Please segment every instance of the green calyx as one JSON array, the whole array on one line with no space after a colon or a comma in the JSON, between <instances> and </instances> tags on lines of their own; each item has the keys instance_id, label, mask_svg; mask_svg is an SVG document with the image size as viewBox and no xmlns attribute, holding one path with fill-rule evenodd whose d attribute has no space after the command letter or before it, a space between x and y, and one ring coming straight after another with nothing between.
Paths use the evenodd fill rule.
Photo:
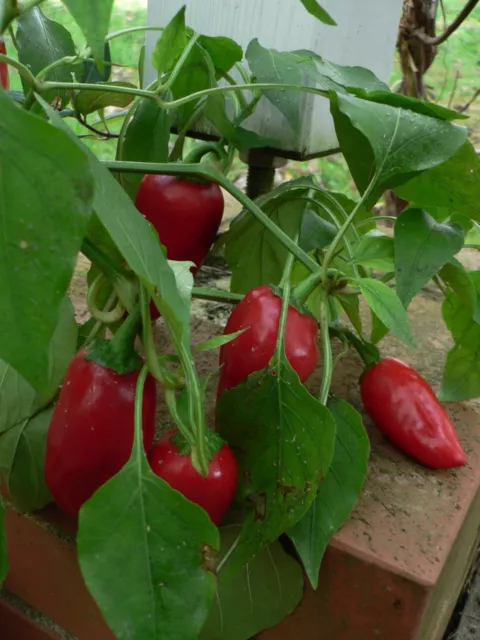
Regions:
<instances>
[{"instance_id":1,"label":"green calyx","mask_svg":"<svg viewBox=\"0 0 480 640\"><path fill-rule=\"evenodd\" d=\"M211 429L206 429L206 450L209 463L216 455L226 444L226 443L217 432ZM183 434L179 431L174 435L172 436L171 441L182 456L192 456L192 446L187 441Z\"/></svg>"},{"instance_id":2,"label":"green calyx","mask_svg":"<svg viewBox=\"0 0 480 640\"><path fill-rule=\"evenodd\" d=\"M93 342L88 348L85 355L85 359L96 362L104 367L112 370L121 375L125 375L139 370L143 364L142 360L135 350L134 346L136 337L141 326L141 317L138 305L127 318L115 335L111 340L98 339Z\"/></svg>"}]
</instances>

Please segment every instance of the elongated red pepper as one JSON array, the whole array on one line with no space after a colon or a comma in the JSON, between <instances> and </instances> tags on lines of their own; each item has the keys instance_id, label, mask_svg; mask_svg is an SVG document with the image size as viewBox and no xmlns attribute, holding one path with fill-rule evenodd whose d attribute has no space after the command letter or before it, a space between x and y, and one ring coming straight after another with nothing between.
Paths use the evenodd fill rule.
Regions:
<instances>
[{"instance_id":1,"label":"elongated red pepper","mask_svg":"<svg viewBox=\"0 0 480 640\"><path fill-rule=\"evenodd\" d=\"M220 353L220 377L218 391L218 398L225 389L234 387L254 372L266 368L275 351L278 334L282 300L269 286L260 286L250 291L231 313L224 330L225 334L234 333L242 329L247 329L232 341L222 346ZM288 309L284 341L286 356L291 366L297 373L302 382L306 381L316 367L318 361L317 328L316 321L311 317L303 314L290 304Z\"/></svg>"},{"instance_id":2,"label":"elongated red pepper","mask_svg":"<svg viewBox=\"0 0 480 640\"><path fill-rule=\"evenodd\" d=\"M395 358L386 358L368 369L361 379L361 395L365 409L376 425L389 440L400 450L422 464L433 469L444 469L461 466L466 463L466 457L447 413L424 378L409 365Z\"/></svg>"},{"instance_id":3,"label":"elongated red pepper","mask_svg":"<svg viewBox=\"0 0 480 640\"><path fill-rule=\"evenodd\" d=\"M6 90L8 90L10 85L9 80L9 75L8 66L6 62L0 61L0 85ZM0 35L0 53L6 55L6 48L5 43L2 37Z\"/></svg>"},{"instance_id":4,"label":"elongated red pepper","mask_svg":"<svg viewBox=\"0 0 480 640\"><path fill-rule=\"evenodd\" d=\"M141 361L130 349L125 349L125 342L131 342L131 325L139 319L131 315L112 341L96 341L87 351L82 350L70 362L48 432L45 466L45 479L54 499L61 508L72 515L77 515L82 505L102 485L121 470L130 457L134 434L134 407L136 387ZM145 451L149 450L153 441L155 425L156 391L154 378L147 376L143 400L143 433Z\"/></svg>"}]
</instances>

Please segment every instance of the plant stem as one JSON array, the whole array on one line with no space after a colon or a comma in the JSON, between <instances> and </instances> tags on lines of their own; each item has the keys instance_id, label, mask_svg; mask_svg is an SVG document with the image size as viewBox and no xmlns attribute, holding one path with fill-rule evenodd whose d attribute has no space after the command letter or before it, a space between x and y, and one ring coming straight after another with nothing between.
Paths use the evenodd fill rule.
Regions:
<instances>
[{"instance_id":1,"label":"plant stem","mask_svg":"<svg viewBox=\"0 0 480 640\"><path fill-rule=\"evenodd\" d=\"M148 366L144 365L141 370L137 380L134 410L134 445L132 451L132 456L138 451L141 455L143 450L143 428L142 430L143 416L142 407L143 403L144 389L146 378L148 374Z\"/></svg>"},{"instance_id":2,"label":"plant stem","mask_svg":"<svg viewBox=\"0 0 480 640\"><path fill-rule=\"evenodd\" d=\"M279 328L277 337L276 354L277 369L279 370L282 365L282 358L285 354L284 343L284 339L290 299L291 286L290 279L295 259L293 254L289 254L285 266L282 278L283 292L282 305L279 323Z\"/></svg>"},{"instance_id":3,"label":"plant stem","mask_svg":"<svg viewBox=\"0 0 480 640\"><path fill-rule=\"evenodd\" d=\"M177 410L176 398L176 394L174 390L166 388L165 391L165 400L166 404L175 423L179 430L190 445L191 447L195 447L195 439L192 433L186 424L182 420Z\"/></svg>"},{"instance_id":4,"label":"plant stem","mask_svg":"<svg viewBox=\"0 0 480 640\"><path fill-rule=\"evenodd\" d=\"M37 73L36 77L37 81L44 77L53 70L61 66L73 64L82 59L78 56L67 56L53 62L42 69Z\"/></svg>"},{"instance_id":5,"label":"plant stem","mask_svg":"<svg viewBox=\"0 0 480 640\"><path fill-rule=\"evenodd\" d=\"M209 301L218 302L223 302L233 304L237 304L243 300L244 295L221 290L198 287L194 287L192 290L192 297Z\"/></svg>"},{"instance_id":6,"label":"plant stem","mask_svg":"<svg viewBox=\"0 0 480 640\"><path fill-rule=\"evenodd\" d=\"M329 332L329 310L327 294L323 289L322 291L322 297L319 310L319 321L322 341L323 357L323 371L320 395L320 402L325 405L327 404L328 397L330 390L333 372L333 362L332 351Z\"/></svg>"},{"instance_id":7,"label":"plant stem","mask_svg":"<svg viewBox=\"0 0 480 640\"><path fill-rule=\"evenodd\" d=\"M200 34L195 32L188 43L174 67L165 83L158 86L157 90L157 94L162 94L166 92L173 85L182 69L187 58L193 48L197 43Z\"/></svg>"},{"instance_id":8,"label":"plant stem","mask_svg":"<svg viewBox=\"0 0 480 640\"><path fill-rule=\"evenodd\" d=\"M105 41L108 42L116 38L132 33L136 32L149 31L163 31L165 27L153 26L135 26L137 27L132 27L117 31L111 33L106 36Z\"/></svg>"},{"instance_id":9,"label":"plant stem","mask_svg":"<svg viewBox=\"0 0 480 640\"><path fill-rule=\"evenodd\" d=\"M317 272L320 266L305 252L264 213L259 206L228 180L223 174L208 169L200 164L147 163L125 162L104 162L103 165L113 172L154 173L163 173L167 175L182 175L202 178L211 182L215 182L221 186L236 199L268 230L308 269L313 272Z\"/></svg>"},{"instance_id":10,"label":"plant stem","mask_svg":"<svg viewBox=\"0 0 480 640\"><path fill-rule=\"evenodd\" d=\"M36 78L27 67L18 61L11 57L4 54L0 54L0 62L5 62L10 66L16 69L19 73L28 83L31 87L36 88L37 86Z\"/></svg>"},{"instance_id":11,"label":"plant stem","mask_svg":"<svg viewBox=\"0 0 480 640\"><path fill-rule=\"evenodd\" d=\"M370 223L384 220L387 221L397 221L397 217L395 216L381 215L383 216L373 216L364 220L360 221L357 226L360 227Z\"/></svg>"},{"instance_id":12,"label":"plant stem","mask_svg":"<svg viewBox=\"0 0 480 640\"><path fill-rule=\"evenodd\" d=\"M137 88L127 87L115 85L89 83L67 82L56 82L46 81L37 85L36 90L40 93L55 89L95 91L99 91L99 87L103 92L120 93L157 100L157 96L154 92Z\"/></svg>"}]
</instances>

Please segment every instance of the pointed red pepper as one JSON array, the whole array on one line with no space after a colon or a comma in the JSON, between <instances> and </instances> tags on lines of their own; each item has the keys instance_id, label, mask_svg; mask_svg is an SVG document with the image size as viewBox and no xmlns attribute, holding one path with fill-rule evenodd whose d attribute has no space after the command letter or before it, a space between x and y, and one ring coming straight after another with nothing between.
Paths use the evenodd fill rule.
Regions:
<instances>
[{"instance_id":1,"label":"pointed red pepper","mask_svg":"<svg viewBox=\"0 0 480 640\"><path fill-rule=\"evenodd\" d=\"M369 368L361 378L361 396L366 411L383 434L401 451L422 464L433 469L445 469L462 466L466 463L466 457L453 426L447 413L424 378L414 369L407 364L395 358L386 358Z\"/></svg>"},{"instance_id":2,"label":"pointed red pepper","mask_svg":"<svg viewBox=\"0 0 480 640\"><path fill-rule=\"evenodd\" d=\"M6 90L8 90L10 85L9 80L9 75L8 66L6 62L0 61L0 85ZM6 48L5 43L2 37L0 35L0 53L6 55Z\"/></svg>"}]
</instances>

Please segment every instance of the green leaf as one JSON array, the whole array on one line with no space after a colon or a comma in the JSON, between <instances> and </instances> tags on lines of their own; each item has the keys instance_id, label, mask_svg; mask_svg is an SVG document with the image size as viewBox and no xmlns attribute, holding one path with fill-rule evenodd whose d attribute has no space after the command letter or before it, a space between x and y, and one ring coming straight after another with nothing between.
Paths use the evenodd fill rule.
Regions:
<instances>
[{"instance_id":1,"label":"green leaf","mask_svg":"<svg viewBox=\"0 0 480 640\"><path fill-rule=\"evenodd\" d=\"M152 472L137 439L130 459L120 472L99 489L81 509L77 542L79 564L85 583L99 606L108 624L118 640L156 640L163 637L172 640L196 640L209 612L215 593L216 583L211 558L212 550L219 548L219 532L204 511L189 501Z\"/></svg>"},{"instance_id":2,"label":"green leaf","mask_svg":"<svg viewBox=\"0 0 480 640\"><path fill-rule=\"evenodd\" d=\"M359 92L374 91L380 91L386 93L389 91L388 86L377 78L371 71L365 68L357 66L345 66L334 63L311 51L305 50L296 50L295 54L304 58L304 60L311 60L314 64L314 74L311 66L303 69L312 80L323 80L328 79L337 85L338 88L343 87L351 91Z\"/></svg>"},{"instance_id":3,"label":"green leaf","mask_svg":"<svg viewBox=\"0 0 480 640\"><path fill-rule=\"evenodd\" d=\"M243 58L243 50L235 41L229 38L220 36L214 37L202 35L199 38L198 42L209 54L218 76L228 72L237 62L241 62Z\"/></svg>"},{"instance_id":4,"label":"green leaf","mask_svg":"<svg viewBox=\"0 0 480 640\"><path fill-rule=\"evenodd\" d=\"M318 485L326 475L332 459L336 426L328 409L312 396L300 382L283 353L269 368L251 375L246 381L235 388L224 392L218 404L218 420L220 433L234 448L239 466L239 488L237 495L247 499L246 513L238 544L226 563L228 576L303 517L314 499Z\"/></svg>"},{"instance_id":5,"label":"green leaf","mask_svg":"<svg viewBox=\"0 0 480 640\"><path fill-rule=\"evenodd\" d=\"M102 90L102 85L135 88L132 83L120 81L116 82L98 83L99 89L94 91L88 90L79 91L76 96L74 102L76 110L83 115L87 115L110 106L122 108L127 106L133 101L134 95L122 93L115 93L108 91Z\"/></svg>"},{"instance_id":6,"label":"green leaf","mask_svg":"<svg viewBox=\"0 0 480 640\"><path fill-rule=\"evenodd\" d=\"M274 146L278 144L277 140L263 137L254 132L247 130L240 126L236 125L229 120L226 110L225 97L219 93L208 97L204 111L205 116L215 127L222 136L235 146L239 151L244 152L252 148L262 148L270 146Z\"/></svg>"},{"instance_id":7,"label":"green leaf","mask_svg":"<svg viewBox=\"0 0 480 640\"><path fill-rule=\"evenodd\" d=\"M138 64L138 68L139 86L142 90L144 87L144 79L145 61L145 57L146 47L144 43L141 47L139 57Z\"/></svg>"},{"instance_id":8,"label":"green leaf","mask_svg":"<svg viewBox=\"0 0 480 640\"><path fill-rule=\"evenodd\" d=\"M29 418L49 403L54 398L63 379L67 367L76 352L77 334L77 326L75 320L73 306L69 300L65 299L60 308L59 321L50 344L49 351L48 394L42 396L9 364L0 360L0 433L5 431Z\"/></svg>"},{"instance_id":9,"label":"green leaf","mask_svg":"<svg viewBox=\"0 0 480 640\"><path fill-rule=\"evenodd\" d=\"M324 9L318 4L317 0L300 0L303 5L308 12L323 23L332 26L337 26L337 24L325 9Z\"/></svg>"},{"instance_id":10,"label":"green leaf","mask_svg":"<svg viewBox=\"0 0 480 640\"><path fill-rule=\"evenodd\" d=\"M382 104L375 104L350 95L336 94L331 98L331 111L334 119L337 136L355 182L361 193L365 191L372 179L376 174L376 185L372 199L376 201L383 190L405 182L418 173L444 163L456 153L466 140L467 130L454 124L412 112Z\"/></svg>"},{"instance_id":11,"label":"green leaf","mask_svg":"<svg viewBox=\"0 0 480 640\"><path fill-rule=\"evenodd\" d=\"M160 80L162 75L170 71L185 48L187 43L187 33L185 23L185 12L186 8L184 5L165 28L157 42L152 55L152 65L159 73Z\"/></svg>"},{"instance_id":12,"label":"green leaf","mask_svg":"<svg viewBox=\"0 0 480 640\"><path fill-rule=\"evenodd\" d=\"M139 104L135 111L134 115L127 128L123 148L123 160L154 163L168 162L171 119L168 110L161 108L154 100L144 99ZM123 174L122 180L133 200L143 176L142 174Z\"/></svg>"},{"instance_id":13,"label":"green leaf","mask_svg":"<svg viewBox=\"0 0 480 640\"><path fill-rule=\"evenodd\" d=\"M449 121L457 119L468 119L468 116L429 101L420 99L389 91L360 91L356 94L363 99L377 103L389 105L393 107L400 107L417 113L436 118Z\"/></svg>"},{"instance_id":14,"label":"green leaf","mask_svg":"<svg viewBox=\"0 0 480 640\"><path fill-rule=\"evenodd\" d=\"M161 314L168 317L170 327L185 344L189 345L189 327L190 317L189 308L185 303L178 290L175 275L164 255L156 233L153 228L135 207L126 193L106 168L100 163L96 157L66 126L60 117L42 101L42 105L55 126L67 131L89 160L91 171L94 177L95 187L93 208L99 219L133 271L144 281L157 289L162 305Z\"/></svg>"},{"instance_id":15,"label":"green leaf","mask_svg":"<svg viewBox=\"0 0 480 640\"><path fill-rule=\"evenodd\" d=\"M458 213L464 214L473 220L480 221L480 159L471 143L467 141L448 161L421 174L405 184L395 188L397 194L416 205L428 209L433 206L445 207Z\"/></svg>"},{"instance_id":16,"label":"green leaf","mask_svg":"<svg viewBox=\"0 0 480 640\"><path fill-rule=\"evenodd\" d=\"M406 344L413 348L414 346L413 339L406 312L401 302L396 293L381 281L370 278L359 278L358 283L365 298L369 306L387 328Z\"/></svg>"},{"instance_id":17,"label":"green leaf","mask_svg":"<svg viewBox=\"0 0 480 640\"><path fill-rule=\"evenodd\" d=\"M442 310L443 318L455 342L447 357L440 391L438 395L442 401L462 401L480 397L480 324L476 321L473 313L464 303L457 294L451 291L447 295L443 303ZM475 271L468 274L475 288L477 299L475 315L478 316L480 305L480 271Z\"/></svg>"},{"instance_id":18,"label":"green leaf","mask_svg":"<svg viewBox=\"0 0 480 640\"><path fill-rule=\"evenodd\" d=\"M238 331L230 334L216 336L202 343L196 347L195 352L198 353L219 348L224 345L232 341L242 334L246 329L242 329Z\"/></svg>"},{"instance_id":19,"label":"green leaf","mask_svg":"<svg viewBox=\"0 0 480 640\"><path fill-rule=\"evenodd\" d=\"M99 64L102 69L102 64L104 48L104 41L108 31L114 0L61 0L65 5L82 31L87 41L93 52L95 58Z\"/></svg>"},{"instance_id":20,"label":"green leaf","mask_svg":"<svg viewBox=\"0 0 480 640\"><path fill-rule=\"evenodd\" d=\"M38 7L34 8L20 16L17 21L18 27L16 37L18 48L18 57L20 62L28 67L35 76L47 66L63 57L76 55L75 45L69 32L60 24L47 18ZM48 73L44 79L56 82L71 82L71 74L73 69L71 65L63 65ZM61 99L61 106L65 106L70 98L70 90L54 90L46 93L44 97L49 103L58 97ZM22 77L23 90L27 94L31 87Z\"/></svg>"},{"instance_id":21,"label":"green leaf","mask_svg":"<svg viewBox=\"0 0 480 640\"><path fill-rule=\"evenodd\" d=\"M337 229L333 224L322 218L314 211L310 209L305 209L303 213L300 232L299 242L299 246L307 253L315 249L321 249L331 244L337 233Z\"/></svg>"},{"instance_id":22,"label":"green leaf","mask_svg":"<svg viewBox=\"0 0 480 640\"><path fill-rule=\"evenodd\" d=\"M371 310L371 316L372 322L370 338L371 342L375 345L377 344L388 334L389 330L376 314Z\"/></svg>"},{"instance_id":23,"label":"green leaf","mask_svg":"<svg viewBox=\"0 0 480 640\"><path fill-rule=\"evenodd\" d=\"M376 230L366 233L354 249L354 259L357 264L388 272L394 270L395 266L395 257L394 242L392 238Z\"/></svg>"},{"instance_id":24,"label":"green leaf","mask_svg":"<svg viewBox=\"0 0 480 640\"><path fill-rule=\"evenodd\" d=\"M0 585L2 585L7 575L9 567L9 563L6 532L5 524L6 514L4 502L0 498Z\"/></svg>"},{"instance_id":25,"label":"green leaf","mask_svg":"<svg viewBox=\"0 0 480 640\"><path fill-rule=\"evenodd\" d=\"M261 551L234 576L228 580L223 580L223 572L219 573L216 599L206 623L199 636L199 640L244 640L253 636L264 629L272 627L279 623L288 615L293 612L302 599L304 583L303 572L298 562L286 553L279 542L275 542ZM233 546L241 528L235 524L221 528L221 547L219 559L221 561Z\"/></svg>"},{"instance_id":26,"label":"green leaf","mask_svg":"<svg viewBox=\"0 0 480 640\"><path fill-rule=\"evenodd\" d=\"M54 408L49 408L33 417L18 424L0 436L0 472L5 483L11 500L18 510L24 512L34 511L44 507L51 502L52 498L45 481L44 468L47 435Z\"/></svg>"},{"instance_id":27,"label":"green leaf","mask_svg":"<svg viewBox=\"0 0 480 640\"><path fill-rule=\"evenodd\" d=\"M480 313L477 312L477 293L473 282L468 271L465 268L457 259L453 258L439 270L439 277L449 286L456 295L469 314L474 315L476 321L480 321Z\"/></svg>"},{"instance_id":28,"label":"green leaf","mask_svg":"<svg viewBox=\"0 0 480 640\"><path fill-rule=\"evenodd\" d=\"M110 79L112 67L111 60L111 54L110 43L106 42L104 46L103 64L101 70L98 66L92 59L82 60L80 81L86 83L106 82Z\"/></svg>"},{"instance_id":29,"label":"green leaf","mask_svg":"<svg viewBox=\"0 0 480 640\"><path fill-rule=\"evenodd\" d=\"M288 533L303 563L307 574L314 589L318 588L318 576L322 560L328 544L334 534L347 520L358 499L368 472L368 461L370 450L369 440L360 416L350 404L338 398L333 398L328 402L328 407L333 415L336 425L336 435L334 455L330 469L318 490L315 500L306 514Z\"/></svg>"},{"instance_id":30,"label":"green leaf","mask_svg":"<svg viewBox=\"0 0 480 640\"><path fill-rule=\"evenodd\" d=\"M0 357L9 363L38 390L47 396L50 391L48 349L58 321L59 312L75 266L75 261L88 225L92 206L93 186L90 168L86 157L64 133L56 130L46 122L18 108L4 92L0 92L0 221L2 229L0 236L0 301Z\"/></svg>"},{"instance_id":31,"label":"green leaf","mask_svg":"<svg viewBox=\"0 0 480 640\"><path fill-rule=\"evenodd\" d=\"M350 295L345 295L337 294L335 297L341 305L352 325L360 336L363 334L363 330L362 321L360 314L360 308L358 296Z\"/></svg>"},{"instance_id":32,"label":"green leaf","mask_svg":"<svg viewBox=\"0 0 480 640\"><path fill-rule=\"evenodd\" d=\"M402 303L406 307L427 282L462 248L464 241L464 231L459 225L447 223L443 224L437 222L426 212L416 209L406 209L397 219L394 233L396 268L396 287L397 293Z\"/></svg>"},{"instance_id":33,"label":"green leaf","mask_svg":"<svg viewBox=\"0 0 480 640\"><path fill-rule=\"evenodd\" d=\"M225 259L232 270L231 291L246 293L251 289L262 284L278 284L281 278L286 260L289 253L281 243L252 216L245 209L231 224L228 233L222 238L225 245ZM258 205L290 238L295 238L300 231L305 203L297 198L307 195L313 183L310 178L302 178L285 183L257 200Z\"/></svg>"}]
</instances>

